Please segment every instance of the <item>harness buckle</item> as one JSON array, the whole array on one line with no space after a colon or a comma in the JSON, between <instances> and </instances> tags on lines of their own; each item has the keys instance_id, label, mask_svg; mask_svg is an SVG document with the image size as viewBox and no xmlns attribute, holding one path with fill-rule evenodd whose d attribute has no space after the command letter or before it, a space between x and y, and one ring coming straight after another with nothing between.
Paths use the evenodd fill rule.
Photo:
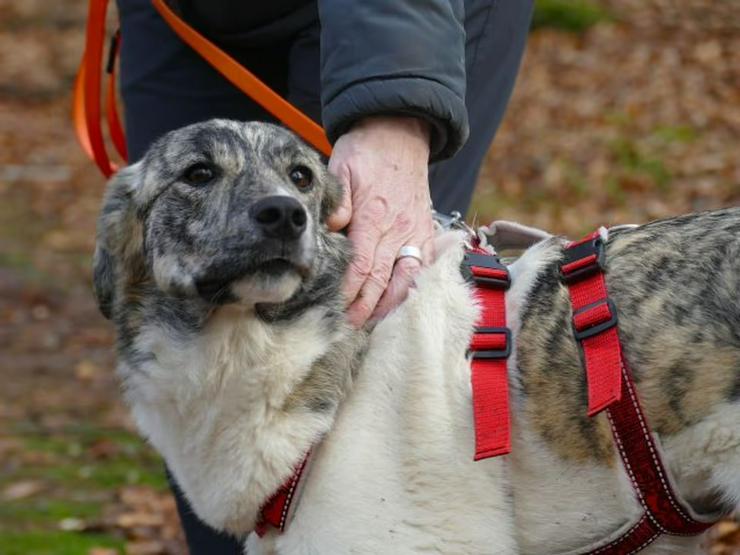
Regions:
<instances>
[{"instance_id":1,"label":"harness buckle","mask_svg":"<svg viewBox=\"0 0 740 555\"><path fill-rule=\"evenodd\" d=\"M508 290L511 283L509 272L505 264L499 261L498 256L471 252L466 252L461 265L466 279L474 281L479 286Z\"/></svg>"},{"instance_id":2,"label":"harness buckle","mask_svg":"<svg viewBox=\"0 0 740 555\"><path fill-rule=\"evenodd\" d=\"M618 317L615 305L609 297L586 306L578 310L573 313L572 321L575 338L579 341L595 336L617 325L618 321Z\"/></svg>"},{"instance_id":3,"label":"harness buckle","mask_svg":"<svg viewBox=\"0 0 740 555\"><path fill-rule=\"evenodd\" d=\"M596 237L587 241L568 247L564 251L564 258L560 265L560 280L567 284L572 284L598 272L603 272L605 269L605 251L603 242L601 237Z\"/></svg>"},{"instance_id":4,"label":"harness buckle","mask_svg":"<svg viewBox=\"0 0 740 555\"><path fill-rule=\"evenodd\" d=\"M476 327L470 347L467 354L474 360L492 360L505 359L509 357L511 353L511 330L506 327ZM489 336L494 335L503 336L503 347L496 349L485 348L481 349L476 349L476 343L479 335Z\"/></svg>"}]
</instances>

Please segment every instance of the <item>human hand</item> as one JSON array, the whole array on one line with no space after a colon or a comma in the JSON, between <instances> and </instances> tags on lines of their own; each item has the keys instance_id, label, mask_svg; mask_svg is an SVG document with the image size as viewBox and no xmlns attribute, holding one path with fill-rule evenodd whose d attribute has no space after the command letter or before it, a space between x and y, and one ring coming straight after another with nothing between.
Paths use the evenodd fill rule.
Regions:
<instances>
[{"instance_id":1,"label":"human hand","mask_svg":"<svg viewBox=\"0 0 740 555\"><path fill-rule=\"evenodd\" d=\"M329 162L329 170L338 177L345 189L343 203L328 220L329 228L336 231L348 227L348 236L354 246L354 257L344 281L343 291L349 304L348 317L353 326L360 327L371 317L382 318L405 298L412 283L422 266L422 262L408 256L395 261L400 248L405 245L415 246L421 250L424 263L429 263L433 256L433 230L428 179L429 125L426 121L409 117L374 116L363 119L337 140Z\"/></svg>"}]
</instances>

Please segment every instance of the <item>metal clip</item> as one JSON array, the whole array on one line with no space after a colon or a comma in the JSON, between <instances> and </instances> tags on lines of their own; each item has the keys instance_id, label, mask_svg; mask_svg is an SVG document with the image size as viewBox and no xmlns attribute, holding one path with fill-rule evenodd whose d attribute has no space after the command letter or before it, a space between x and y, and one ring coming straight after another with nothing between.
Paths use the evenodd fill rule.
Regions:
<instances>
[{"instance_id":1,"label":"metal clip","mask_svg":"<svg viewBox=\"0 0 740 555\"><path fill-rule=\"evenodd\" d=\"M443 231L456 230L460 230L465 232L466 236L465 244L466 248L470 249L474 248L474 244L478 244L479 238L479 234L470 226L465 221L461 213L457 211L454 211L449 214L443 214L434 210L432 210L433 219Z\"/></svg>"}]
</instances>

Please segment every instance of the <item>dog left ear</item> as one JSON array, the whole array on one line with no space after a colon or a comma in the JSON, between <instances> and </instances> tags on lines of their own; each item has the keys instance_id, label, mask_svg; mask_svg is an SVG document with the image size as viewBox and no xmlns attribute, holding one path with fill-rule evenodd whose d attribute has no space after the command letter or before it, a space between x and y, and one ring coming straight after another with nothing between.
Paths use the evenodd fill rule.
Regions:
<instances>
[{"instance_id":1,"label":"dog left ear","mask_svg":"<svg viewBox=\"0 0 740 555\"><path fill-rule=\"evenodd\" d=\"M94 292L100 312L108 319L112 319L115 300L117 282L124 272L138 271L143 265L143 252L142 229L135 212L133 197L135 186L139 179L140 163L122 169L108 182L102 208L97 224L97 238L93 262L93 280Z\"/></svg>"}]
</instances>

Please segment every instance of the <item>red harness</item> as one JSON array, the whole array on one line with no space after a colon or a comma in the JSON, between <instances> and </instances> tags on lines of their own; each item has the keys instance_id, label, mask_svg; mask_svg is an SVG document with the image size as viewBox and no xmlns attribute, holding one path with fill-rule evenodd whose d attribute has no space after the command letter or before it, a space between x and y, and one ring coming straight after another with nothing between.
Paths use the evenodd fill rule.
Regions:
<instances>
[{"instance_id":1,"label":"red harness","mask_svg":"<svg viewBox=\"0 0 740 555\"><path fill-rule=\"evenodd\" d=\"M560 266L561 278L568 288L573 310L573 331L583 350L588 386L588 413L591 417L606 409L620 456L644 512L636 522L616 538L581 553L581 555L629 555L641 551L662 534L688 536L700 534L713 525L717 520L696 517L675 494L639 402L630 373L623 358L618 333L616 308L608 296L605 279L605 250L599 231L568 246ZM510 284L509 272L496 256L479 246L466 252L462 265L464 275L475 284L475 293L481 312L469 348L475 434L475 461L509 453L511 449L507 362L511 349L511 332L506 326L505 293ZM308 456L299 465L293 475L264 506L256 531L262 537L270 527L283 532Z\"/></svg>"},{"instance_id":2,"label":"red harness","mask_svg":"<svg viewBox=\"0 0 740 555\"><path fill-rule=\"evenodd\" d=\"M511 351L511 334L506 326L505 293L510 283L508 270L498 257L478 246L466 252L462 267L465 277L476 285L475 294L482 310L470 344L469 353L471 357L471 377L476 441L475 460L510 453L510 416L508 396L507 359ZM271 527L280 533L284 531L309 457L310 451L292 475L263 506L255 531L262 538Z\"/></svg>"},{"instance_id":3,"label":"red harness","mask_svg":"<svg viewBox=\"0 0 740 555\"><path fill-rule=\"evenodd\" d=\"M573 331L583 350L588 386L588 414L592 416L606 409L615 442L625 469L632 483L635 495L645 510L637 522L617 538L586 552L590 555L626 555L639 552L661 535L691 536L701 534L717 521L695 516L689 508L684 506L674 491L638 399L630 371L623 356L618 334L616 309L608 294L605 278L605 249L601 234L597 231L580 241L572 243L565 249L565 257L560 266L561 278L568 288L573 310Z\"/></svg>"}]
</instances>

